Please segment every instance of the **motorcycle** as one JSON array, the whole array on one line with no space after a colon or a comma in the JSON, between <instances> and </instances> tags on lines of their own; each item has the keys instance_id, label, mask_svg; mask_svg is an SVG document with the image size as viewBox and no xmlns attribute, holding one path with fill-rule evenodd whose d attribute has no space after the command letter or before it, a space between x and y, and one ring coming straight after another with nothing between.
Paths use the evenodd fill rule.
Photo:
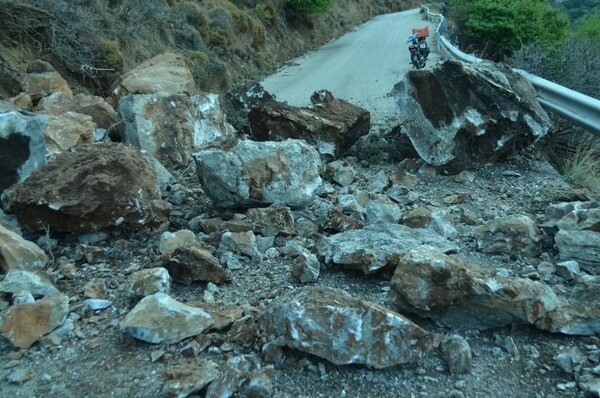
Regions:
<instances>
[{"instance_id":1,"label":"motorcycle","mask_svg":"<svg viewBox=\"0 0 600 398\"><path fill-rule=\"evenodd\" d=\"M429 34L428 27L423 29L413 29L413 34L408 38L407 43L409 43L409 50L411 57L411 63L415 69L420 69L426 66L426 62L427 58L430 53L430 49L427 44L426 38Z\"/></svg>"}]
</instances>

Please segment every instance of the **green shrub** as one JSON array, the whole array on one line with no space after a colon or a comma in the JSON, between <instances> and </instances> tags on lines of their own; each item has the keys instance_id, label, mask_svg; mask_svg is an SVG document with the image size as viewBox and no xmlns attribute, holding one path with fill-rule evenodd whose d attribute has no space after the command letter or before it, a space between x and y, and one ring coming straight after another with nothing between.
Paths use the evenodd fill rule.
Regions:
<instances>
[{"instance_id":1,"label":"green shrub","mask_svg":"<svg viewBox=\"0 0 600 398\"><path fill-rule=\"evenodd\" d=\"M211 92L226 90L231 84L231 80L225 64L213 55L200 52L194 52L192 55L192 66L191 71L196 84L202 91Z\"/></svg>"},{"instance_id":2,"label":"green shrub","mask_svg":"<svg viewBox=\"0 0 600 398\"><path fill-rule=\"evenodd\" d=\"M527 44L538 43L546 47L550 47L567 36L569 20L565 14L543 1L537 0L450 0L451 14L456 21L461 32L466 37L468 44L474 44L480 49L488 48L496 58L502 58L512 53Z\"/></svg>"},{"instance_id":3,"label":"green shrub","mask_svg":"<svg viewBox=\"0 0 600 398\"><path fill-rule=\"evenodd\" d=\"M274 21L275 15L275 9L273 5L269 3L268 4L260 3L255 6L255 11L258 18L262 21L267 23L271 23Z\"/></svg>"},{"instance_id":4,"label":"green shrub","mask_svg":"<svg viewBox=\"0 0 600 398\"><path fill-rule=\"evenodd\" d=\"M301 12L312 14L323 13L329 10L334 6L335 0L288 0L287 3L294 9Z\"/></svg>"},{"instance_id":5,"label":"green shrub","mask_svg":"<svg viewBox=\"0 0 600 398\"><path fill-rule=\"evenodd\" d=\"M578 147L573 155L565 161L564 168L564 172L565 180L576 187L586 188L595 193L600 193L600 144L589 142L584 142Z\"/></svg>"}]
</instances>

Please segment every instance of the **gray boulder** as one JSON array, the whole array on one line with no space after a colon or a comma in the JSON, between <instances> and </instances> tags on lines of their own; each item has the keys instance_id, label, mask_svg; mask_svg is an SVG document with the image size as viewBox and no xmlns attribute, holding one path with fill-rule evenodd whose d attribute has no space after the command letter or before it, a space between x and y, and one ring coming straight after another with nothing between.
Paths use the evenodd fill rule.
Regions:
<instances>
[{"instance_id":1,"label":"gray boulder","mask_svg":"<svg viewBox=\"0 0 600 398\"><path fill-rule=\"evenodd\" d=\"M537 100L535 90L525 78L506 66L491 63L471 64L453 60L449 60L430 70L410 70L402 81L395 85L393 92L400 118L404 126L403 133L408 136L417 152L425 161L447 173L455 173L506 158L535 142L549 131L551 124L550 119Z\"/></svg>"},{"instance_id":2,"label":"gray boulder","mask_svg":"<svg viewBox=\"0 0 600 398\"><path fill-rule=\"evenodd\" d=\"M456 252L459 247L434 231L426 229L413 229L402 225L390 223L378 223L369 225L362 229L349 230L327 237L322 238L317 247L319 254L323 257L326 264L340 265L348 269L356 269L361 270L366 274L372 274L392 264L394 259L405 254L412 249L424 245L428 246L432 251L442 253Z\"/></svg>"},{"instance_id":3,"label":"gray boulder","mask_svg":"<svg viewBox=\"0 0 600 398\"><path fill-rule=\"evenodd\" d=\"M290 139L282 142L258 142L247 140L240 141L231 149L209 149L195 153L193 157L196 163L197 173L203 188L217 206L226 208L245 207L254 207L264 205L281 204L293 207L303 207L311 204L322 181L320 175L320 158L316 150L303 141Z\"/></svg>"},{"instance_id":4,"label":"gray boulder","mask_svg":"<svg viewBox=\"0 0 600 398\"><path fill-rule=\"evenodd\" d=\"M281 296L271 303L261 318L260 323L264 333L277 343L323 358L335 364L362 364L379 369L399 364L415 363L425 356L435 345L435 335L426 331L401 315L374 303L356 298L341 290L323 287L305 287L289 294Z\"/></svg>"}]
</instances>

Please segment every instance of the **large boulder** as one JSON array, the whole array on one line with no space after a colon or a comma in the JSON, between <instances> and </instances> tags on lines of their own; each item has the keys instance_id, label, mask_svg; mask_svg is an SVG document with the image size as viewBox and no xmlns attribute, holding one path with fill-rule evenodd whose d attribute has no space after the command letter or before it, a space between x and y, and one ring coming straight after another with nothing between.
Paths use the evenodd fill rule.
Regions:
<instances>
[{"instance_id":1,"label":"large boulder","mask_svg":"<svg viewBox=\"0 0 600 398\"><path fill-rule=\"evenodd\" d=\"M46 226L52 231L81 233L117 227L134 230L157 226L166 221L168 212L166 205L160 198L156 172L149 162L135 149L122 144L87 144L78 147L74 150L60 154L51 162L33 172L28 179L13 186L4 192L2 199L5 210L16 215L22 225L29 230L36 231Z\"/></svg>"},{"instance_id":2,"label":"large boulder","mask_svg":"<svg viewBox=\"0 0 600 398\"><path fill-rule=\"evenodd\" d=\"M335 364L362 364L379 369L400 364L415 363L425 356L436 344L435 335L426 331L401 315L374 303L356 298L341 290L327 287L304 287L274 300L262 315L260 322L263 332L275 342L325 359Z\"/></svg>"},{"instance_id":3,"label":"large boulder","mask_svg":"<svg viewBox=\"0 0 600 398\"><path fill-rule=\"evenodd\" d=\"M425 247L420 247L412 250L397 260L397 267L391 281L390 298L400 309L425 317L433 319L451 328L466 329L475 328L484 329L515 324L525 324L532 325L539 321L547 314L558 307L561 302L549 286L526 278L513 278L487 275L479 266L431 250Z\"/></svg>"},{"instance_id":4,"label":"large boulder","mask_svg":"<svg viewBox=\"0 0 600 398\"><path fill-rule=\"evenodd\" d=\"M361 270L366 274L371 274L379 271L388 266L392 265L397 258L417 247L424 245L437 253L450 253L458 251L458 246L432 230L426 229L413 229L402 225L391 223L379 223L368 225L362 229L349 230L327 237L322 237L316 248L326 264L343 266L348 269Z\"/></svg>"},{"instance_id":5,"label":"large boulder","mask_svg":"<svg viewBox=\"0 0 600 398\"><path fill-rule=\"evenodd\" d=\"M73 94L66 80L56 71L52 65L44 61L36 60L28 65L27 73L19 77L19 81L22 91L30 95L34 105L42 98L50 95L56 92L60 92L68 94Z\"/></svg>"},{"instance_id":6,"label":"large boulder","mask_svg":"<svg viewBox=\"0 0 600 398\"><path fill-rule=\"evenodd\" d=\"M208 149L194 154L198 176L204 190L217 206L226 208L245 207L254 207L262 205L281 204L293 207L301 207L311 204L322 181L319 174L320 166L320 158L316 150L303 141L290 139L282 142L257 142L243 139L230 149Z\"/></svg>"},{"instance_id":7,"label":"large boulder","mask_svg":"<svg viewBox=\"0 0 600 398\"><path fill-rule=\"evenodd\" d=\"M404 126L403 132L407 134L419 155L428 163L447 173L455 173L506 158L533 143L546 134L551 126L550 119L537 100L535 90L525 78L504 65L490 63L470 64L459 61L449 60L430 70L410 70L402 81L395 85L393 92L400 118Z\"/></svg>"},{"instance_id":8,"label":"large boulder","mask_svg":"<svg viewBox=\"0 0 600 398\"><path fill-rule=\"evenodd\" d=\"M26 115L14 110L6 109L0 109L0 193L12 185L27 178L35 169L46 163L47 150L43 132L47 118L39 116Z\"/></svg>"},{"instance_id":9,"label":"large boulder","mask_svg":"<svg viewBox=\"0 0 600 398\"><path fill-rule=\"evenodd\" d=\"M184 57L178 54L172 53L163 53L143 62L133 69L122 75L113 88L113 97L114 105L118 104L118 99L123 96L129 94L145 94L163 92L167 92L173 94L182 94L191 95L196 92L195 82L192 74L187 65Z\"/></svg>"},{"instance_id":10,"label":"large boulder","mask_svg":"<svg viewBox=\"0 0 600 398\"><path fill-rule=\"evenodd\" d=\"M303 139L316 147L320 154L336 158L345 154L358 139L369 132L370 126L370 112L344 100L334 98L330 92L325 91L315 92L311 97L312 106L304 108L294 107L274 101L269 100L260 105L256 104L248 114L252 137L260 141L277 141L289 138Z\"/></svg>"},{"instance_id":11,"label":"large boulder","mask_svg":"<svg viewBox=\"0 0 600 398\"><path fill-rule=\"evenodd\" d=\"M36 112L47 113L57 115L69 112L74 112L90 116L97 127L106 129L116 123L118 119L117 113L113 107L101 97L82 94L73 95L62 92L56 92L46 97L42 98L35 108Z\"/></svg>"},{"instance_id":12,"label":"large boulder","mask_svg":"<svg viewBox=\"0 0 600 398\"><path fill-rule=\"evenodd\" d=\"M186 166L190 160L190 155L193 151L212 146L217 146L233 138L235 130L227 121L224 113L221 108L219 98L216 94L199 95L191 97L181 94L158 93L150 94L129 95L121 98L118 109L124 123L122 141L127 144L143 150L153 155L166 166L170 168L175 168Z\"/></svg>"}]
</instances>

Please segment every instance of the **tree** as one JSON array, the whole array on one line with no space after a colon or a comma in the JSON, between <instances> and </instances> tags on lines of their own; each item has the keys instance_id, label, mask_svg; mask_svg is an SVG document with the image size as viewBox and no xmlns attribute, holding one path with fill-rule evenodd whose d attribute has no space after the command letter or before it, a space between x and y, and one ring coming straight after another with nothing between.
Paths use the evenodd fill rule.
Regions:
<instances>
[{"instance_id":1,"label":"tree","mask_svg":"<svg viewBox=\"0 0 600 398\"><path fill-rule=\"evenodd\" d=\"M543 0L450 0L451 13L467 43L474 45L480 49L487 49L493 57L502 59L527 44L538 43L546 47L550 46L566 37L569 22L567 16Z\"/></svg>"},{"instance_id":2,"label":"tree","mask_svg":"<svg viewBox=\"0 0 600 398\"><path fill-rule=\"evenodd\" d=\"M578 21L575 25L575 33L576 35L585 37L589 39L593 42L600 47L600 13L596 13L583 18Z\"/></svg>"},{"instance_id":3,"label":"tree","mask_svg":"<svg viewBox=\"0 0 600 398\"><path fill-rule=\"evenodd\" d=\"M293 8L299 11L311 14L322 13L327 11L332 8L336 0L288 0L287 3Z\"/></svg>"}]
</instances>

